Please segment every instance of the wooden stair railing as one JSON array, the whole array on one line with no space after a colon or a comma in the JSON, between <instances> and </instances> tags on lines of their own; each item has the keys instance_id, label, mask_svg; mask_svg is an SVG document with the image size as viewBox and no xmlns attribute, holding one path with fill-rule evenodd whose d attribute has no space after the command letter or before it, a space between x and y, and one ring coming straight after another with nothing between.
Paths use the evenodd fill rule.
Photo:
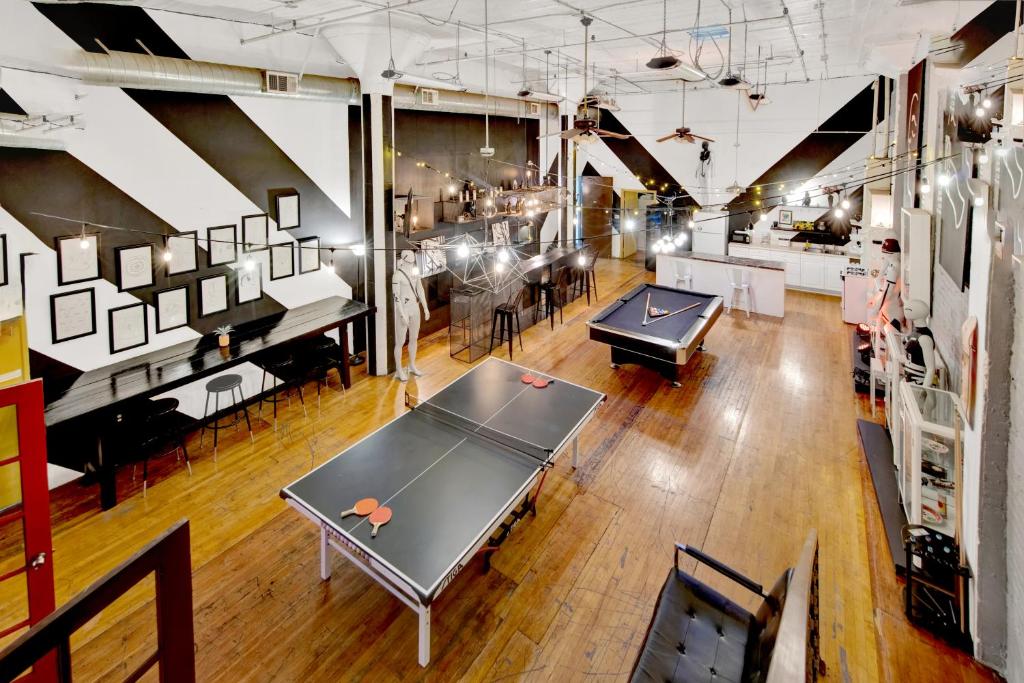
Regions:
<instances>
[{"instance_id":1,"label":"wooden stair railing","mask_svg":"<svg viewBox=\"0 0 1024 683\"><path fill-rule=\"evenodd\" d=\"M157 649L136 669L126 677L124 681L137 681L155 665L159 663L159 678L161 682L194 683L195 675L189 522L182 520L91 586L39 622L0 652L0 683L14 681L49 652L56 650L58 666L57 679L63 683L72 680L70 639L71 635L136 585L154 573L157 632Z\"/></svg>"}]
</instances>

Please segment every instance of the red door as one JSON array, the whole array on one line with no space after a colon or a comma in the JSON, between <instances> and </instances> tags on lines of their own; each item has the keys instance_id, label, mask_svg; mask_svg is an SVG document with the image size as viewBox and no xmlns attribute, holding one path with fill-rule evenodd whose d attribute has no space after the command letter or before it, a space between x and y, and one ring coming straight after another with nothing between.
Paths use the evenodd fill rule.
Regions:
<instances>
[{"instance_id":1,"label":"red door","mask_svg":"<svg viewBox=\"0 0 1024 683\"><path fill-rule=\"evenodd\" d=\"M43 396L41 379L0 389L0 540L3 551L0 555L0 595L4 606L0 611L0 643L5 645L55 609L52 549L47 476L46 437L43 415ZM22 680L42 683L56 680L56 659L52 653L38 663Z\"/></svg>"}]
</instances>

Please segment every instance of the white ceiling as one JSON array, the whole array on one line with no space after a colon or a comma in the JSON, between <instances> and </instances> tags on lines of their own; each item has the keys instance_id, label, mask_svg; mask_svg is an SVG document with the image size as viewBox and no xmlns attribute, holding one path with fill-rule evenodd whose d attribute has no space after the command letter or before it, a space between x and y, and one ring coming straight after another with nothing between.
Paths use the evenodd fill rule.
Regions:
<instances>
[{"instance_id":1,"label":"white ceiling","mask_svg":"<svg viewBox=\"0 0 1024 683\"><path fill-rule=\"evenodd\" d=\"M984 1L834 0L667 0L667 47L675 55L714 76L720 73L728 60L730 32L733 70L744 71L748 81L776 83L867 75L903 71L924 54L930 37L948 35L990 4ZM525 44L528 82L544 84L547 59L551 90L572 93L581 91L584 34L580 19L583 13L592 18L589 61L603 88L623 93L654 92L678 88L679 70L659 72L644 68L661 43L663 0L486 0L490 53L495 57L496 91L518 90ZM344 35L345 22L387 23L388 5L381 0L127 0L160 14L169 13L214 17L236 24L250 51L284 41L296 48L295 39L325 42L316 29L332 26L331 33ZM451 75L459 68L464 80L476 90L484 48L485 0L402 0L389 3L397 41L403 30L427 35L427 48L409 68L423 75ZM719 37L698 40L691 35L695 29L719 33ZM262 38L275 31L286 32L276 37ZM457 39L461 62L455 62ZM710 80L699 87L714 87Z\"/></svg>"}]
</instances>

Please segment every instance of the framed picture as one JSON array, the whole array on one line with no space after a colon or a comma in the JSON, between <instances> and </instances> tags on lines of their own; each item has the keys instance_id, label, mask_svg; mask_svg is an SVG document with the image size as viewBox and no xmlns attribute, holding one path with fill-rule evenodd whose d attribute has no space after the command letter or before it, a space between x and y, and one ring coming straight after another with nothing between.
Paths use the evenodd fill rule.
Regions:
<instances>
[{"instance_id":1,"label":"framed picture","mask_svg":"<svg viewBox=\"0 0 1024 683\"><path fill-rule=\"evenodd\" d=\"M155 292L154 296L156 333L160 333L187 326L190 319L188 295L188 285L182 285L166 289Z\"/></svg>"},{"instance_id":2,"label":"framed picture","mask_svg":"<svg viewBox=\"0 0 1024 683\"><path fill-rule=\"evenodd\" d=\"M791 210L780 209L778 221L779 225L793 225L793 214Z\"/></svg>"},{"instance_id":3,"label":"framed picture","mask_svg":"<svg viewBox=\"0 0 1024 683\"><path fill-rule=\"evenodd\" d=\"M262 271L262 263L254 263L251 269L243 267L236 270L236 304L240 305L261 299L263 294L261 285Z\"/></svg>"},{"instance_id":4,"label":"framed picture","mask_svg":"<svg viewBox=\"0 0 1024 683\"><path fill-rule=\"evenodd\" d=\"M447 258L446 251L444 247L445 239L444 235L436 238L429 238L420 241L420 248L416 254L421 277L424 277L441 273L447 269Z\"/></svg>"},{"instance_id":5,"label":"framed picture","mask_svg":"<svg viewBox=\"0 0 1024 683\"><path fill-rule=\"evenodd\" d=\"M199 317L205 317L228 310L227 283L227 275L215 275L198 279L198 303Z\"/></svg>"},{"instance_id":6,"label":"framed picture","mask_svg":"<svg viewBox=\"0 0 1024 683\"><path fill-rule=\"evenodd\" d=\"M291 277L294 273L294 261L293 246L290 242L283 244L275 244L270 246L270 280L276 280Z\"/></svg>"},{"instance_id":7,"label":"framed picture","mask_svg":"<svg viewBox=\"0 0 1024 683\"><path fill-rule=\"evenodd\" d=\"M154 249L152 243L115 248L115 259L117 274L117 283L119 291L125 291L154 285L153 254Z\"/></svg>"},{"instance_id":8,"label":"framed picture","mask_svg":"<svg viewBox=\"0 0 1024 683\"><path fill-rule=\"evenodd\" d=\"M309 237L298 240L299 260L299 273L305 273L314 272L320 268L320 264L319 237Z\"/></svg>"},{"instance_id":9,"label":"framed picture","mask_svg":"<svg viewBox=\"0 0 1024 683\"><path fill-rule=\"evenodd\" d=\"M7 236L6 234L0 234L0 286L7 285L9 280L8 269L8 259Z\"/></svg>"},{"instance_id":10,"label":"framed picture","mask_svg":"<svg viewBox=\"0 0 1024 683\"><path fill-rule=\"evenodd\" d=\"M99 241L99 235L94 233L88 233L83 235L63 236L55 238L55 249L57 256L58 285L64 285L73 284L98 279L101 274L98 255Z\"/></svg>"},{"instance_id":11,"label":"framed picture","mask_svg":"<svg viewBox=\"0 0 1024 683\"><path fill-rule=\"evenodd\" d=\"M242 234L243 250L246 252L258 251L267 249L268 241L268 218L267 214L257 214L242 217Z\"/></svg>"},{"instance_id":12,"label":"framed picture","mask_svg":"<svg viewBox=\"0 0 1024 683\"><path fill-rule=\"evenodd\" d=\"M55 344L94 334L96 330L95 299L95 292L93 288L82 289L50 295L51 328L52 342Z\"/></svg>"},{"instance_id":13,"label":"framed picture","mask_svg":"<svg viewBox=\"0 0 1024 683\"><path fill-rule=\"evenodd\" d=\"M198 271L198 231L188 231L165 237L165 251L171 255L171 259L167 264L167 271L168 275L174 275Z\"/></svg>"},{"instance_id":14,"label":"framed picture","mask_svg":"<svg viewBox=\"0 0 1024 683\"><path fill-rule=\"evenodd\" d=\"M146 303L141 302L114 308L108 310L109 328L110 354L114 354L126 350L143 346L148 342L147 313Z\"/></svg>"},{"instance_id":15,"label":"framed picture","mask_svg":"<svg viewBox=\"0 0 1024 683\"><path fill-rule=\"evenodd\" d=\"M237 260L237 228L233 225L212 227L207 230L208 266L212 267L232 263Z\"/></svg>"},{"instance_id":16,"label":"framed picture","mask_svg":"<svg viewBox=\"0 0 1024 683\"><path fill-rule=\"evenodd\" d=\"M295 192L279 194L275 196L275 212L277 225L278 229L291 229L300 227L300 205L299 194Z\"/></svg>"},{"instance_id":17,"label":"framed picture","mask_svg":"<svg viewBox=\"0 0 1024 683\"><path fill-rule=\"evenodd\" d=\"M502 222L491 224L492 234L492 242L496 245L507 245L511 244L509 223L504 221Z\"/></svg>"}]
</instances>

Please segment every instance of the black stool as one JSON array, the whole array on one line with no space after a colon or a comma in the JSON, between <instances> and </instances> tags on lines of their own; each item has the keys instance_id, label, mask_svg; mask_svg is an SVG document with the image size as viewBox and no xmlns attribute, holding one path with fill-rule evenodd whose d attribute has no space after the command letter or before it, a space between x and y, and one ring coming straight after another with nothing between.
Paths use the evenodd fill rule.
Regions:
<instances>
[{"instance_id":1,"label":"black stool","mask_svg":"<svg viewBox=\"0 0 1024 683\"><path fill-rule=\"evenodd\" d=\"M245 406L245 401L241 389L242 379L241 375L230 373L213 378L206 385L207 396L206 398L200 444L201 448L206 429L211 429L214 433L214 456L216 460L218 438L218 434L220 430L236 426L244 419L250 434L251 443L255 443L248 412ZM220 424L219 409L220 393L230 393L230 407L235 408L232 412L232 422L225 424ZM214 399L214 410L212 414L208 411L211 395ZM236 390L238 394L238 401L234 400ZM239 417L240 411L244 417Z\"/></svg>"},{"instance_id":2,"label":"black stool","mask_svg":"<svg viewBox=\"0 0 1024 683\"><path fill-rule=\"evenodd\" d=\"M274 430L277 431L277 404L286 399L290 401L289 391L296 388L305 415L306 411L300 383L301 379L301 373L296 372L294 358L290 355L269 358L261 362L263 373L261 378L260 397L258 409L258 417L262 418L262 407L265 402L271 403L273 407ZM266 381L268 373L271 375L272 383L269 393L267 393Z\"/></svg>"},{"instance_id":3,"label":"black stool","mask_svg":"<svg viewBox=\"0 0 1024 683\"><path fill-rule=\"evenodd\" d=\"M140 460L143 464L143 490L144 496L148 487L148 462L157 447L171 441L175 443L175 454L180 449L183 455L190 475L192 473L182 426L175 412L179 405L178 399L169 397L153 401L147 400L137 403L115 417L115 426L119 448L118 463L137 465ZM135 470L133 466L132 480L135 478Z\"/></svg>"},{"instance_id":4,"label":"black stool","mask_svg":"<svg viewBox=\"0 0 1024 683\"><path fill-rule=\"evenodd\" d=\"M553 318L556 306L559 313L560 324L564 323L563 313L562 311L566 296L566 292L572 272L570 266L560 266L553 281L541 282L540 289L541 301L538 302L537 311L541 310L541 305L549 318L552 331L554 328L554 322Z\"/></svg>"},{"instance_id":5,"label":"black stool","mask_svg":"<svg viewBox=\"0 0 1024 683\"><path fill-rule=\"evenodd\" d=\"M507 324L508 330L509 356L511 361L513 354L513 334L517 335L519 339L519 344L522 352L521 326L518 313L525 287L521 287L508 301L495 307L492 319L492 326L489 349L489 355L493 350L496 327L500 319L500 326L499 347L505 340L505 330Z\"/></svg>"},{"instance_id":6,"label":"black stool","mask_svg":"<svg viewBox=\"0 0 1024 683\"><path fill-rule=\"evenodd\" d=\"M597 254L595 248L588 246L580 251L580 255L583 259L583 263L576 266L574 270L574 296L580 296L586 291L588 306L590 305L590 300L591 288L593 288L594 298L595 302L599 301L597 295L597 288L595 268Z\"/></svg>"},{"instance_id":7,"label":"black stool","mask_svg":"<svg viewBox=\"0 0 1024 683\"><path fill-rule=\"evenodd\" d=\"M310 363L311 377L318 380L318 396L321 382L325 386L329 386L327 380L327 372L332 368L337 370L343 393L345 392L344 382L342 376L341 359L341 346L331 338L324 335L313 339L310 345ZM339 334L344 333L343 329L339 330Z\"/></svg>"}]
</instances>

